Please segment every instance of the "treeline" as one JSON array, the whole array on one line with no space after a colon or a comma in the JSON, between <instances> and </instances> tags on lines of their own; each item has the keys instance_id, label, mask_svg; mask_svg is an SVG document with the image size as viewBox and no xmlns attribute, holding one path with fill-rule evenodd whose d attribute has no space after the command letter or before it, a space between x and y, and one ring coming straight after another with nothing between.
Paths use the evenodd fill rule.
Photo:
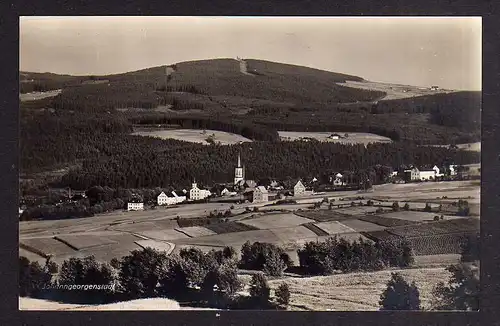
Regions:
<instances>
[{"instance_id":1,"label":"treeline","mask_svg":"<svg viewBox=\"0 0 500 326\"><path fill-rule=\"evenodd\" d=\"M366 132L388 137L395 141L412 142L416 144L446 144L474 142L480 140L480 129L471 128L470 131L465 131L453 126L445 126L431 123L427 114L408 114L402 113L372 114L366 112L362 109L349 112L344 112L335 107L321 109L306 109L282 108L274 110L265 109L255 113L251 111L247 115L252 122L278 130L288 131L331 132Z\"/></svg>"},{"instance_id":2,"label":"treeline","mask_svg":"<svg viewBox=\"0 0 500 326\"><path fill-rule=\"evenodd\" d=\"M84 81L91 80L90 76L88 77L84 77L65 75L61 75L50 73L21 73L20 80L20 93L38 92L42 92L60 89L67 87L79 85L83 83Z\"/></svg>"},{"instance_id":3,"label":"treeline","mask_svg":"<svg viewBox=\"0 0 500 326\"><path fill-rule=\"evenodd\" d=\"M61 186L70 186L74 189L86 189L95 185L129 188L146 188L171 186L178 187L187 187L193 178L205 184L211 184L219 182L227 182L233 178L235 159L240 152L245 165L247 178L259 180L270 177L280 180L299 177L310 179L326 173L336 173L340 171L353 171L366 170L377 165L393 167L410 164L421 165L439 165L448 160L460 165L480 162L480 154L475 152L456 151L445 148L433 148L414 146L402 143L371 144L366 147L362 145L344 145L335 143L303 142L257 142L226 146L180 146L170 149L164 146L162 150L151 146L134 146L130 138L122 137L123 144L107 143L101 144L101 152L108 153L106 158L91 157L83 161L83 167L71 170L62 178Z\"/></svg>"},{"instance_id":4,"label":"treeline","mask_svg":"<svg viewBox=\"0 0 500 326\"><path fill-rule=\"evenodd\" d=\"M464 92L445 93L402 99L380 101L372 106L371 113L376 114L398 113L421 114L425 113L430 114L429 122L435 124L448 127L454 127L465 131L476 132L480 129L481 103L481 92Z\"/></svg>"},{"instance_id":5,"label":"treeline","mask_svg":"<svg viewBox=\"0 0 500 326\"><path fill-rule=\"evenodd\" d=\"M222 117L213 119L214 118L199 116L186 116L174 117L166 115L154 114L150 114L148 115L140 115L128 118L132 123L140 125L142 124L147 125L159 124L178 125L186 129L209 129L233 133L241 135L252 140L269 141L279 141L279 136L276 130L257 125L254 125L243 120L223 118Z\"/></svg>"},{"instance_id":6,"label":"treeline","mask_svg":"<svg viewBox=\"0 0 500 326\"><path fill-rule=\"evenodd\" d=\"M98 304L153 297L165 297L179 301L186 301L194 305L230 309L284 309L289 302L289 293L282 287L275 294L275 299L271 300L271 291L263 274L254 275L250 283L250 297L236 293L243 288L243 283L238 279L236 253L233 248L227 247L222 250L205 253L196 248L182 249L178 255L171 255L151 249L135 250L128 255L107 263L98 262L93 256L82 258L71 258L64 261L60 267L49 261L43 267L36 262L31 262L24 257L20 257L20 295L38 298L47 298L59 301L86 304Z\"/></svg>"},{"instance_id":7,"label":"treeline","mask_svg":"<svg viewBox=\"0 0 500 326\"><path fill-rule=\"evenodd\" d=\"M298 250L300 265L304 272L310 275L328 275L334 273L334 271L350 272L361 271L374 271L383 269L386 267L408 267L414 262L413 253L411 248L408 242L403 240L381 241L374 243L366 241L361 238L357 241L350 242L342 238L338 240L335 236L334 238L330 238L323 242L309 242L305 244L303 248Z\"/></svg>"},{"instance_id":8,"label":"treeline","mask_svg":"<svg viewBox=\"0 0 500 326\"><path fill-rule=\"evenodd\" d=\"M52 113L45 111L34 114L21 112L20 125L20 148L21 172L35 172L58 164L73 163L77 160L92 157L100 157L114 153L113 144L122 143L121 150L125 147L125 140L120 139L133 130L128 120L116 116L104 115L86 115L79 112L70 113L66 112L58 112Z\"/></svg>"},{"instance_id":9,"label":"treeline","mask_svg":"<svg viewBox=\"0 0 500 326\"><path fill-rule=\"evenodd\" d=\"M246 242L241 249L241 259L238 260L236 251L231 247L226 247L221 250L212 250L206 253L196 248L182 248L178 254L171 255L151 249L135 250L119 259L115 258L108 263L99 262L92 256L65 260L60 267L49 259L44 266L20 256L19 280L20 295L38 298L47 298L58 301L94 304L153 297L166 297L202 306L233 309L285 309L290 300L290 288L283 282L275 291L273 300L270 295L271 291L264 274L275 277L282 276L284 271L292 267L288 255L278 246L268 243ZM329 275L339 271L345 273L360 271L375 271L390 267L407 268L413 263L413 252L406 241L380 241L374 244L363 240L351 242L333 237L324 243L308 242L298 251L302 272L308 275ZM474 258L473 263L453 265L447 268L452 274L447 284L441 282L433 290L432 309L453 310L478 310L479 271L476 265L478 260ZM381 310L420 310L419 292L415 284L408 284L400 274L393 273L386 290L381 293L380 302ZM250 284L250 297L238 294L244 285L238 277L238 266L265 272L253 275Z\"/></svg>"}]
</instances>

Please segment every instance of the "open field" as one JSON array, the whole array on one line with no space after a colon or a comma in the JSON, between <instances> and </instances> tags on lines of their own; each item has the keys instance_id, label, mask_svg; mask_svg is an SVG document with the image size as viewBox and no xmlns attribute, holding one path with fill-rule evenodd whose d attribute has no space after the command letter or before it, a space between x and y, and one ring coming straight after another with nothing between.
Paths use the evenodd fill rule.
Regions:
<instances>
[{"instance_id":1,"label":"open field","mask_svg":"<svg viewBox=\"0 0 500 326\"><path fill-rule=\"evenodd\" d=\"M199 227L193 226L195 227L187 227L174 229L177 231L185 234L190 237L198 237L212 235L216 234L215 232L211 230L204 227Z\"/></svg>"},{"instance_id":2,"label":"open field","mask_svg":"<svg viewBox=\"0 0 500 326\"><path fill-rule=\"evenodd\" d=\"M289 285L291 294L290 310L313 310L318 311L333 310L338 311L347 310L352 311L379 310L378 302L380 298L380 294L384 291L393 271L379 271L381 272L343 274L328 276L322 276L303 278L288 278L269 281L270 287L275 290L283 281ZM451 274L443 268L422 268L418 269L397 270L410 282L414 281L419 288L421 303L424 308L429 308L432 300L432 290L439 281L447 282Z\"/></svg>"},{"instance_id":3,"label":"open field","mask_svg":"<svg viewBox=\"0 0 500 326\"><path fill-rule=\"evenodd\" d=\"M305 132L283 131L278 131L281 140L291 141L298 140L302 138L312 138L324 142L334 142L344 144L365 144L379 142L387 143L392 141L390 138L370 133L355 133L357 132L348 133L348 138L335 139L331 139L327 138L336 131L328 132ZM346 133L342 133L338 133L343 136Z\"/></svg>"},{"instance_id":4,"label":"open field","mask_svg":"<svg viewBox=\"0 0 500 326\"><path fill-rule=\"evenodd\" d=\"M54 90L52 91L42 92L24 93L19 95L20 101L31 101L43 99L43 98L54 97L61 93L63 91L60 89L58 90Z\"/></svg>"},{"instance_id":5,"label":"open field","mask_svg":"<svg viewBox=\"0 0 500 326\"><path fill-rule=\"evenodd\" d=\"M388 217L387 218L385 213L384 215L369 215L361 217L359 217L359 221L360 220L386 227L393 227L409 225L416 224L417 222L412 221L403 219Z\"/></svg>"},{"instance_id":6,"label":"open field","mask_svg":"<svg viewBox=\"0 0 500 326\"><path fill-rule=\"evenodd\" d=\"M300 216L306 218L314 220L318 222L339 221L352 218L351 216L344 214L339 213L334 210L311 210L307 211L304 210L295 212L295 214Z\"/></svg>"},{"instance_id":7,"label":"open field","mask_svg":"<svg viewBox=\"0 0 500 326\"><path fill-rule=\"evenodd\" d=\"M387 227L385 227L372 223L356 219L352 219L348 220L345 220L340 223L346 226L346 227L351 228L357 232L363 232L378 231L383 230Z\"/></svg>"},{"instance_id":8,"label":"open field","mask_svg":"<svg viewBox=\"0 0 500 326\"><path fill-rule=\"evenodd\" d=\"M479 220L472 218L459 218L461 219L446 220L412 225L392 228L388 231L393 234L410 238L417 237L423 237L433 235L470 232L479 232Z\"/></svg>"},{"instance_id":9,"label":"open field","mask_svg":"<svg viewBox=\"0 0 500 326\"><path fill-rule=\"evenodd\" d=\"M388 218L393 218L410 221L419 222L426 222L433 221L434 216L441 216L443 213L422 212L412 211L399 211L397 212L392 212L383 214L382 216ZM444 220L456 219L461 217L448 215L443 215Z\"/></svg>"},{"instance_id":10,"label":"open field","mask_svg":"<svg viewBox=\"0 0 500 326\"><path fill-rule=\"evenodd\" d=\"M20 242L27 247L25 249L30 247L38 250L45 255L64 255L71 254L75 253L75 250L69 246L53 238L34 238L30 239L24 239Z\"/></svg>"},{"instance_id":11,"label":"open field","mask_svg":"<svg viewBox=\"0 0 500 326\"><path fill-rule=\"evenodd\" d=\"M104 236L88 235L68 235L66 236L57 236L54 238L73 247L77 250L81 250L99 246L103 246L117 243Z\"/></svg>"},{"instance_id":12,"label":"open field","mask_svg":"<svg viewBox=\"0 0 500 326\"><path fill-rule=\"evenodd\" d=\"M278 238L281 242L288 245L291 243L295 243L300 244L306 242L310 239L314 239L318 236L314 232L304 226L298 225L300 226L287 227L272 229L271 230Z\"/></svg>"},{"instance_id":13,"label":"open field","mask_svg":"<svg viewBox=\"0 0 500 326\"><path fill-rule=\"evenodd\" d=\"M146 240L168 241L176 245L174 251L185 246L194 246L205 249L220 248L229 245L238 250L245 241L257 241L274 243L288 248L293 256L297 245L306 241L322 241L335 234L350 240L357 240L362 233L373 240L400 235L409 238L415 246L417 254L456 252L458 240L464 233L479 231L479 220L475 218L458 218L451 215L448 220L413 225L425 222L442 213L408 212L404 211L373 215L369 215L376 207L360 206L329 209L307 210L310 203L320 201L323 197L336 198L334 204L351 202L350 198L356 198L360 196L356 191L343 191L303 197L297 200L309 203L284 205L290 212L266 213L262 203L254 204L208 203L179 205L175 207L160 207L156 209L135 212L117 211L92 217L60 220L20 222L20 242L38 249L42 256L22 248L20 253L43 262L43 254L51 254L58 263L70 257L82 257L93 254L97 259L106 261L126 255L132 250L142 248L135 242ZM434 207L457 201L459 197L472 193L476 198L466 200L479 202L479 183L472 181L434 182L414 184L391 184L375 186L373 192L362 194L364 203L370 198L377 203L377 199L385 200L384 204L391 205L393 201L398 201L402 207L407 200L412 206L432 202ZM207 216L212 210L224 211L235 205L234 212L242 211L247 207L259 207L259 212L252 212L228 218L229 222L225 222L182 229L186 232L178 232L182 226L174 219L178 216L185 222ZM61 237L78 250L51 238L55 236ZM280 208L275 206L267 206L268 210Z\"/></svg>"},{"instance_id":14,"label":"open field","mask_svg":"<svg viewBox=\"0 0 500 326\"><path fill-rule=\"evenodd\" d=\"M430 95L442 93L449 93L454 91L448 90L431 90L428 88L405 85L378 82L366 81L345 81L347 82L337 84L349 87L354 88L369 90L381 91L386 93L387 95L381 99L386 100L392 100L396 99L409 98L419 96Z\"/></svg>"},{"instance_id":15,"label":"open field","mask_svg":"<svg viewBox=\"0 0 500 326\"><path fill-rule=\"evenodd\" d=\"M167 130L143 131L134 132L133 135L148 136L155 137L163 139L174 139L191 142L204 144L208 145L211 144L205 140L211 135L215 135L214 141L223 145L234 144L242 142L250 142L253 141L240 135L220 131L212 130L184 129L171 129Z\"/></svg>"},{"instance_id":16,"label":"open field","mask_svg":"<svg viewBox=\"0 0 500 326\"><path fill-rule=\"evenodd\" d=\"M480 152L481 150L481 142L474 142L476 143L472 143L456 144L456 145L458 149L472 151L476 151ZM441 147L449 147L449 145L428 145L426 146Z\"/></svg>"},{"instance_id":17,"label":"open field","mask_svg":"<svg viewBox=\"0 0 500 326\"><path fill-rule=\"evenodd\" d=\"M226 223L222 223L207 225L206 227L210 230L218 234L222 234L240 232L256 230L258 230L258 228L245 224L238 222L228 222Z\"/></svg>"},{"instance_id":18,"label":"open field","mask_svg":"<svg viewBox=\"0 0 500 326\"><path fill-rule=\"evenodd\" d=\"M140 232L140 236L141 235L147 238L164 241L178 239L188 238L190 237L186 234L178 231L174 229L163 229L159 230L151 229Z\"/></svg>"},{"instance_id":19,"label":"open field","mask_svg":"<svg viewBox=\"0 0 500 326\"><path fill-rule=\"evenodd\" d=\"M329 235L334 235L344 233L355 232L357 231L349 227L344 224L337 221L332 221L330 222L324 222L316 223L315 225L326 232Z\"/></svg>"},{"instance_id":20,"label":"open field","mask_svg":"<svg viewBox=\"0 0 500 326\"><path fill-rule=\"evenodd\" d=\"M314 222L314 220L309 219L298 216L292 213L286 214L271 214L264 216L240 221L240 223L253 226L259 229L263 229L282 228L296 226L306 223Z\"/></svg>"},{"instance_id":21,"label":"open field","mask_svg":"<svg viewBox=\"0 0 500 326\"><path fill-rule=\"evenodd\" d=\"M142 248L151 248L159 251L163 251L167 253L168 254L170 254L174 248L174 245L171 243L164 242L152 240L138 240L140 241L135 241L136 244Z\"/></svg>"}]
</instances>

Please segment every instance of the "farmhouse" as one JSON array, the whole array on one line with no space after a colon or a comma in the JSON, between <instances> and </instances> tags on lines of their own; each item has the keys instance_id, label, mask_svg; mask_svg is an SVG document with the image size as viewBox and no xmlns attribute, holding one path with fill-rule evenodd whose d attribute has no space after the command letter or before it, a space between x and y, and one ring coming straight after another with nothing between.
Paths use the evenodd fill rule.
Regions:
<instances>
[{"instance_id":1,"label":"farmhouse","mask_svg":"<svg viewBox=\"0 0 500 326\"><path fill-rule=\"evenodd\" d=\"M127 210L129 211L133 211L144 210L144 207L143 202L133 201L129 201L127 205Z\"/></svg>"},{"instance_id":2,"label":"farmhouse","mask_svg":"<svg viewBox=\"0 0 500 326\"><path fill-rule=\"evenodd\" d=\"M298 180L294 187L294 193L293 191L294 196L300 196L305 194L306 189L302 182L299 180Z\"/></svg>"},{"instance_id":3,"label":"farmhouse","mask_svg":"<svg viewBox=\"0 0 500 326\"><path fill-rule=\"evenodd\" d=\"M346 183L343 179L343 175L341 173L337 173L335 176L335 179L333 181L333 185L336 186L345 186L346 184Z\"/></svg>"},{"instance_id":4,"label":"farmhouse","mask_svg":"<svg viewBox=\"0 0 500 326\"><path fill-rule=\"evenodd\" d=\"M253 197L252 202L267 202L268 200L268 196L269 194L265 187L261 186L259 186L255 188L253 192Z\"/></svg>"},{"instance_id":5,"label":"farmhouse","mask_svg":"<svg viewBox=\"0 0 500 326\"><path fill-rule=\"evenodd\" d=\"M192 188L189 193L189 196L191 200L201 200L206 198L210 196L211 194L212 193L208 190L203 189L199 189L196 182L193 182L192 184Z\"/></svg>"},{"instance_id":6,"label":"farmhouse","mask_svg":"<svg viewBox=\"0 0 500 326\"><path fill-rule=\"evenodd\" d=\"M413 181L420 180L420 170L416 167L411 167L413 168L404 170L404 176L406 181Z\"/></svg>"},{"instance_id":7,"label":"farmhouse","mask_svg":"<svg viewBox=\"0 0 500 326\"><path fill-rule=\"evenodd\" d=\"M232 192L230 191L226 188L224 188L221 192L221 196L234 196L238 194L236 192Z\"/></svg>"}]
</instances>

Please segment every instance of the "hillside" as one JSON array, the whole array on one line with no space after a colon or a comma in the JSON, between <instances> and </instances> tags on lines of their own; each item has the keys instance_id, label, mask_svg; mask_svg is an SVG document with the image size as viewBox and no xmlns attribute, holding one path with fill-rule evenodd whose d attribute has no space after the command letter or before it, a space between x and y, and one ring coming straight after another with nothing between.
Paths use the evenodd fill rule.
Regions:
<instances>
[{"instance_id":1,"label":"hillside","mask_svg":"<svg viewBox=\"0 0 500 326\"><path fill-rule=\"evenodd\" d=\"M254 141L280 142L278 131L315 132L349 132L372 133L389 138L393 141L413 144L448 145L452 143L466 143L479 141L480 93L460 92L395 100L379 100L385 96L384 92L346 87L336 84L348 81L363 83L364 78L303 67L259 60L217 59L185 62L124 73L104 76L76 76L20 72L20 89L22 93L63 90L52 97L44 97L44 93L24 94L27 99L20 103L21 117L21 165L26 172L50 169L56 166L67 166L77 160L93 161L87 167L105 167L116 155L126 153L128 148L155 143L156 149L146 148L145 152L161 153L161 149L185 148L193 155L188 166L202 159L197 146L192 144L148 139L130 135L134 130L158 125L184 129L208 129L237 134ZM162 176L164 181L187 177L182 174L171 177L166 170ZM283 161L288 154L276 153L275 162ZM134 162L119 174L137 169ZM257 171L269 170L270 166L260 166ZM456 153L442 154L438 156L456 157ZM159 157L155 154L149 160L154 163ZM394 148L414 148L401 144ZM338 151L351 151L347 145ZM277 148L277 144L268 144L269 148ZM124 153L116 153L116 148L122 149ZM389 163L384 161L378 158L377 163ZM275 174L285 173L278 169ZM193 168L186 166L187 171Z\"/></svg>"}]
</instances>

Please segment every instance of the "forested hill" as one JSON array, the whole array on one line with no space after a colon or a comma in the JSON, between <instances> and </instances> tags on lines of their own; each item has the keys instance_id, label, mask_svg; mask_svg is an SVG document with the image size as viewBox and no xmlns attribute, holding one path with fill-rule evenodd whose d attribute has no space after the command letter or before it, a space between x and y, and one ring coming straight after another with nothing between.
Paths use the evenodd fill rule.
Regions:
<instances>
[{"instance_id":1,"label":"forested hill","mask_svg":"<svg viewBox=\"0 0 500 326\"><path fill-rule=\"evenodd\" d=\"M342 162L337 160L332 168L347 169L349 164L365 168L372 164L395 164L401 161L394 158L403 155L406 161L413 159L411 149L418 144L447 144L479 141L480 93L460 92L389 101L380 100L386 93L340 86L335 83L349 80L362 81L361 77L347 75L303 67L258 60L219 59L185 62L107 76L76 76L20 72L20 92L63 90L59 95L20 103L21 130L20 139L22 172L31 173L63 166L73 166L75 162L84 162L83 167L66 178L67 183L81 186L100 181L125 185L140 183L144 185L154 184L159 178L167 183L193 172L198 175L205 171L209 174L207 181L225 181L229 172L216 170L217 164L226 164L221 153L205 160L205 155L215 149L182 142L153 140L129 135L136 125L175 125L183 128L212 129L236 133L256 141L266 142L260 147L262 156L269 155L267 159L255 159L255 166L248 168L258 177L269 171L279 176L297 177L311 170L318 172L327 167L318 162L318 150L339 157L354 150L348 146L309 144L311 150L303 153L314 156L303 161L297 156L302 144L280 144L277 130L345 132L370 132L389 137L398 144L385 146L383 150L393 154L387 156L387 160L374 154L374 147L364 154L363 150ZM436 149L416 149L422 159L414 157L415 163L430 163L448 157L465 162L477 161L477 155L441 152L437 157L430 153ZM165 161L166 153L180 160L179 155L187 157L182 163L175 164L169 169L154 170ZM145 179L126 179L135 171L141 171ZM369 164L357 161L366 154L374 155ZM301 163L297 169L285 164L294 160ZM111 175L109 180L100 179L97 173ZM223 153L225 147L218 147L214 152Z\"/></svg>"}]
</instances>

